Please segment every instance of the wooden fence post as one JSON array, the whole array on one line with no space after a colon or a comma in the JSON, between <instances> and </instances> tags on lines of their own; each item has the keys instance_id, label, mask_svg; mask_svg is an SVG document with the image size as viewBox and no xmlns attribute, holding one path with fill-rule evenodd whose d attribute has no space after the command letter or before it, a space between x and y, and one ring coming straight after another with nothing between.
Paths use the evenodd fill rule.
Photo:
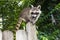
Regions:
<instances>
[{"instance_id":1,"label":"wooden fence post","mask_svg":"<svg viewBox=\"0 0 60 40\"><path fill-rule=\"evenodd\" d=\"M2 40L2 31L0 29L0 40Z\"/></svg>"},{"instance_id":2,"label":"wooden fence post","mask_svg":"<svg viewBox=\"0 0 60 40\"><path fill-rule=\"evenodd\" d=\"M9 31L10 30L6 30L2 32L2 39L5 40L13 40L13 32Z\"/></svg>"},{"instance_id":3,"label":"wooden fence post","mask_svg":"<svg viewBox=\"0 0 60 40\"><path fill-rule=\"evenodd\" d=\"M27 38L26 31L24 30L17 30L16 33L16 40L27 40Z\"/></svg>"},{"instance_id":4,"label":"wooden fence post","mask_svg":"<svg viewBox=\"0 0 60 40\"><path fill-rule=\"evenodd\" d=\"M28 40L39 40L37 39L36 30L36 26L29 22L28 24L27 22L26 29L26 30L28 34Z\"/></svg>"}]
</instances>

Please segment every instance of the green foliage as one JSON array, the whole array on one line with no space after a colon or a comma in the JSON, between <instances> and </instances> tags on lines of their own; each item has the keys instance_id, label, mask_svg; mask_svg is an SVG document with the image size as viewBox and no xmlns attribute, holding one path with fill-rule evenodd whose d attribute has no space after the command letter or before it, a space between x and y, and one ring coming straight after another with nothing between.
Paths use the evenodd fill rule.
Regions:
<instances>
[{"instance_id":1,"label":"green foliage","mask_svg":"<svg viewBox=\"0 0 60 40\"><path fill-rule=\"evenodd\" d=\"M33 0L29 1L31 0L24 0L18 1L20 0L14 1L10 0L12 1L0 1L0 11L1 9L0 13L2 13L3 17L2 15L3 21L3 30L14 30L18 20L18 18L20 14L20 13L24 7L28 7L30 4L31 2L32 4ZM20 2L22 1L22 5L21 3L19 7L18 3L19 5L19 1Z\"/></svg>"},{"instance_id":2,"label":"green foliage","mask_svg":"<svg viewBox=\"0 0 60 40\"><path fill-rule=\"evenodd\" d=\"M59 11L60 10L60 3L57 1L55 3L54 1L53 2L52 1L47 1L47 0L45 0L45 2L43 3L43 5L42 5L42 13L39 19L36 24L38 26L38 29L37 30L38 30L38 33L40 33L40 34L38 34L38 37L40 40L59 40L60 39L60 27L59 27L60 25L59 24L60 24L60 18L59 17L60 17L60 11ZM52 24L51 16L50 15L53 14L56 21L56 25ZM54 3L53 2L54 2ZM57 3L58 2L58 3ZM59 35L59 36L58 36Z\"/></svg>"}]
</instances>

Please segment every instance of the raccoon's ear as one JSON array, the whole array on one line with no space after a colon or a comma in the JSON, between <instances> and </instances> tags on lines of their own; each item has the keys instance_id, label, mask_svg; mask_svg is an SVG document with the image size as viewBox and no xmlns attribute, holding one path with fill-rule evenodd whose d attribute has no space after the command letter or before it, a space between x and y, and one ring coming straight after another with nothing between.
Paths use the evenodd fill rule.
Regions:
<instances>
[{"instance_id":1,"label":"raccoon's ear","mask_svg":"<svg viewBox=\"0 0 60 40\"><path fill-rule=\"evenodd\" d=\"M38 5L37 8L40 9L41 9L41 5Z\"/></svg>"},{"instance_id":2,"label":"raccoon's ear","mask_svg":"<svg viewBox=\"0 0 60 40\"><path fill-rule=\"evenodd\" d=\"M32 8L35 6L31 5L31 9Z\"/></svg>"}]
</instances>

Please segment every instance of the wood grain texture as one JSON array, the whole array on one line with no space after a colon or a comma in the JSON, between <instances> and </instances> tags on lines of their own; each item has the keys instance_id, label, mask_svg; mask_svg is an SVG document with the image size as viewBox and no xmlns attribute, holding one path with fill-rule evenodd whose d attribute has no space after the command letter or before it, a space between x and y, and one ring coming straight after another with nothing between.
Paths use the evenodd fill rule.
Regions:
<instances>
[{"instance_id":1,"label":"wood grain texture","mask_svg":"<svg viewBox=\"0 0 60 40\"><path fill-rule=\"evenodd\" d=\"M2 40L2 31L0 29L0 40Z\"/></svg>"},{"instance_id":2,"label":"wood grain texture","mask_svg":"<svg viewBox=\"0 0 60 40\"><path fill-rule=\"evenodd\" d=\"M10 30L7 30L3 31L3 32L2 36L3 34L2 39L5 40L13 40L13 32L9 31Z\"/></svg>"},{"instance_id":3,"label":"wood grain texture","mask_svg":"<svg viewBox=\"0 0 60 40\"><path fill-rule=\"evenodd\" d=\"M28 40L38 40L37 37L36 33L36 29L35 25L34 25L29 22L28 24L27 22L26 29L26 30L28 34Z\"/></svg>"},{"instance_id":4,"label":"wood grain texture","mask_svg":"<svg viewBox=\"0 0 60 40\"><path fill-rule=\"evenodd\" d=\"M24 30L17 30L16 33L16 40L27 40L27 38L26 31Z\"/></svg>"}]
</instances>

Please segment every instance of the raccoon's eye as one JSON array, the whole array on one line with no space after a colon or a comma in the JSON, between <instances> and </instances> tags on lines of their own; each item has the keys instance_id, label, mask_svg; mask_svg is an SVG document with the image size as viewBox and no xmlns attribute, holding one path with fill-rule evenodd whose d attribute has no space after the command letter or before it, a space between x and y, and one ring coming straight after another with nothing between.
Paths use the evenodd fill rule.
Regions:
<instances>
[{"instance_id":1,"label":"raccoon's eye","mask_svg":"<svg viewBox=\"0 0 60 40\"><path fill-rule=\"evenodd\" d=\"M35 13L37 15L40 13Z\"/></svg>"},{"instance_id":2,"label":"raccoon's eye","mask_svg":"<svg viewBox=\"0 0 60 40\"><path fill-rule=\"evenodd\" d=\"M35 14L33 12L30 14Z\"/></svg>"}]
</instances>

